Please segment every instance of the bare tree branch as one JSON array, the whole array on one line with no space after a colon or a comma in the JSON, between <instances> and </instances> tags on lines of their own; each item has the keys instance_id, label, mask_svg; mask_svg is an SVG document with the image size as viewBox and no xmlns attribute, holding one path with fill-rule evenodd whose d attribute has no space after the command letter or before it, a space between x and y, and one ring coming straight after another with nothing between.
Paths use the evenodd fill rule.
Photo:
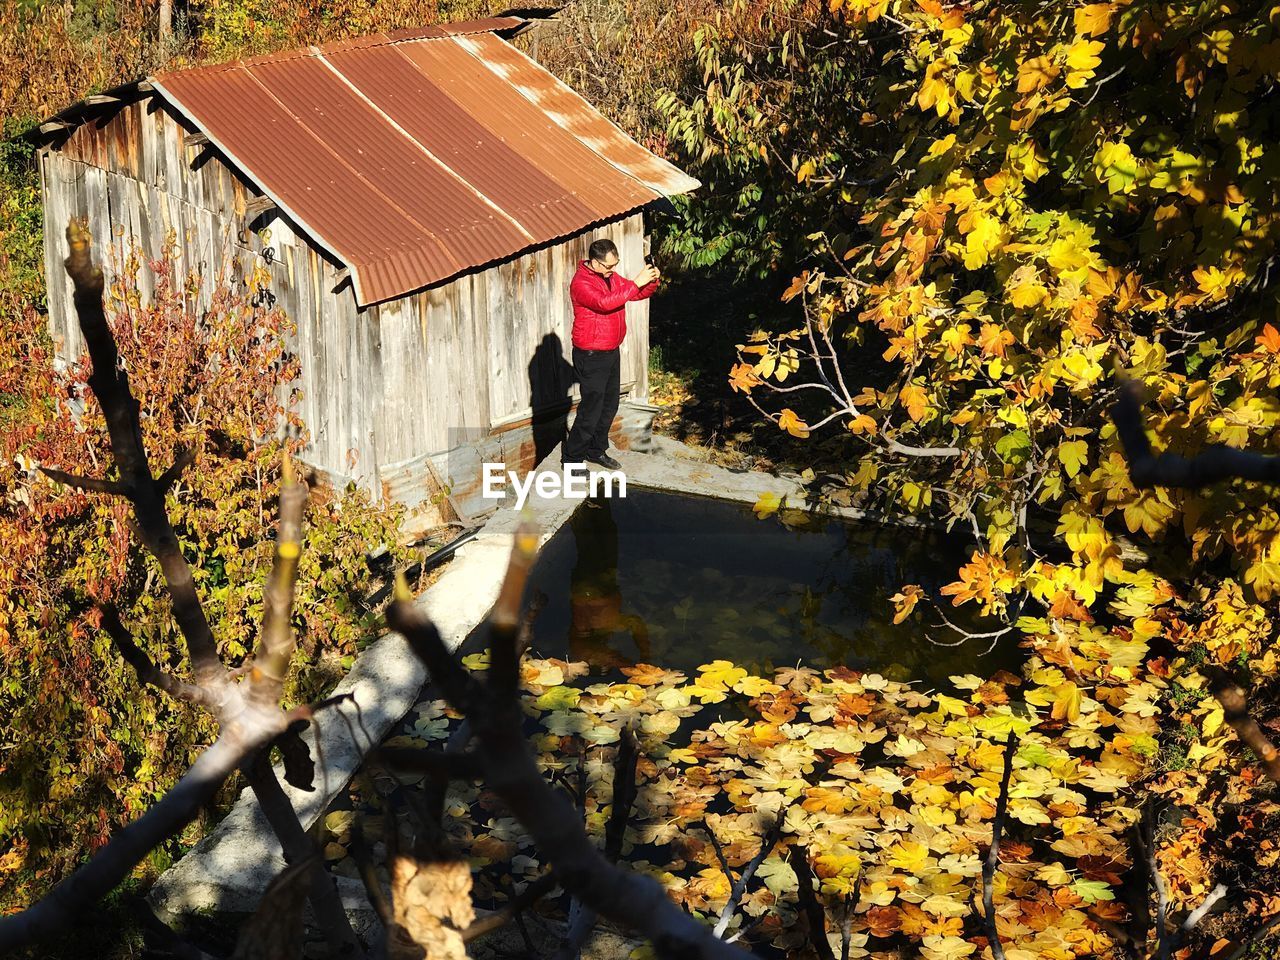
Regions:
<instances>
[{"instance_id":1,"label":"bare tree branch","mask_svg":"<svg viewBox=\"0 0 1280 960\"><path fill-rule=\"evenodd\" d=\"M639 753L639 745L632 728L629 724L622 731L614 766L613 794L610 813L605 830L604 855L609 863L616 864L620 856L626 829L636 794L636 772ZM566 944L560 955L564 960L575 960L596 925L597 914L575 898L570 911L571 922ZM585 801L585 768L579 764L579 771L584 777L580 798Z\"/></svg>"},{"instance_id":2,"label":"bare tree branch","mask_svg":"<svg viewBox=\"0 0 1280 960\"><path fill-rule=\"evenodd\" d=\"M826 933L825 912L822 905L817 898L813 887L814 879L809 863L807 848L798 844L789 848L789 860L798 880L798 897L800 909L808 924L810 942L819 960L836 960Z\"/></svg>"},{"instance_id":3,"label":"bare tree branch","mask_svg":"<svg viewBox=\"0 0 1280 960\"><path fill-rule=\"evenodd\" d=\"M1144 859L1157 895L1155 926L1157 941L1157 955L1160 960L1169 960L1171 945L1167 927L1168 903L1168 891L1160 870L1156 854L1155 818L1153 804L1149 802L1143 806L1143 812L1146 836L1139 835Z\"/></svg>"},{"instance_id":4,"label":"bare tree branch","mask_svg":"<svg viewBox=\"0 0 1280 960\"><path fill-rule=\"evenodd\" d=\"M1198 488L1234 478L1273 483L1280 482L1280 457L1263 455L1222 445L1208 445L1190 459L1170 452L1154 455L1146 434L1141 408L1141 385L1137 381L1125 380L1118 383L1116 399L1111 412L1129 467L1131 481L1139 488L1158 486L1184 488Z\"/></svg>"},{"instance_id":5,"label":"bare tree branch","mask_svg":"<svg viewBox=\"0 0 1280 960\"><path fill-rule=\"evenodd\" d=\"M118 612L112 604L100 607L102 628L110 637L124 660L135 670L140 682L153 686L175 698L212 708L216 706L217 700L202 688L182 681L162 670L138 647L129 631L120 620Z\"/></svg>"},{"instance_id":6,"label":"bare tree branch","mask_svg":"<svg viewBox=\"0 0 1280 960\"><path fill-rule=\"evenodd\" d=\"M195 458L195 452L179 446L176 452L175 461L156 482L161 495L167 494L180 477L187 467L193 463Z\"/></svg>"},{"instance_id":7,"label":"bare tree branch","mask_svg":"<svg viewBox=\"0 0 1280 960\"><path fill-rule=\"evenodd\" d=\"M547 873L530 883L503 908L473 922L462 934L464 942L468 942L499 928L510 922L519 914L556 888L560 884L553 873Z\"/></svg>"},{"instance_id":8,"label":"bare tree branch","mask_svg":"<svg viewBox=\"0 0 1280 960\"><path fill-rule=\"evenodd\" d=\"M365 837L361 818L357 817L352 827L351 841L348 848L357 868L368 897L384 928L389 932L395 923L393 906L377 875L370 848ZM387 821L394 830L394 822L388 812Z\"/></svg>"},{"instance_id":9,"label":"bare tree branch","mask_svg":"<svg viewBox=\"0 0 1280 960\"><path fill-rule=\"evenodd\" d=\"M93 492L98 492L127 497L130 492L129 488L121 482L102 479L83 477L52 468L40 466L40 471L54 481L75 488Z\"/></svg>"},{"instance_id":10,"label":"bare tree branch","mask_svg":"<svg viewBox=\"0 0 1280 960\"><path fill-rule=\"evenodd\" d=\"M103 273L91 260L89 231L84 220L71 220L66 230L70 253L64 264L73 282L75 304L82 333L92 361L92 371L88 382L104 413L114 461L145 545L159 563L172 599L173 614L186 641L196 683L207 690L227 681L226 672L217 656L214 638L195 588L191 571L179 548L177 539L164 506L164 497L153 478L143 444L138 402L131 392L103 306Z\"/></svg>"},{"instance_id":11,"label":"bare tree branch","mask_svg":"<svg viewBox=\"0 0 1280 960\"><path fill-rule=\"evenodd\" d=\"M1219 901L1227 895L1228 887L1224 884L1219 883L1206 896L1199 906L1189 913L1179 928L1175 941L1180 942L1182 938L1197 926Z\"/></svg>"},{"instance_id":12,"label":"bare tree branch","mask_svg":"<svg viewBox=\"0 0 1280 960\"><path fill-rule=\"evenodd\" d=\"M477 744L476 755L483 767L485 785L498 796L529 833L567 891L600 914L651 939L659 956L741 959L743 952L717 939L709 929L674 905L654 879L631 873L611 864L592 844L568 799L549 785L541 773L522 732L522 713L518 696L498 696L493 684L480 684L449 652L435 627L413 601L402 577L386 616L392 629L403 634L424 661L454 708L467 714ZM508 602L522 595L538 539L531 528L523 525L515 536L514 554L497 612L508 622L519 622ZM519 665L499 662L503 656L513 657L514 642L508 650L491 649L490 671L505 686L518 673Z\"/></svg>"},{"instance_id":13,"label":"bare tree branch","mask_svg":"<svg viewBox=\"0 0 1280 960\"><path fill-rule=\"evenodd\" d=\"M256 754L246 770L253 791L265 816L282 845L285 862L292 864L309 863L308 891L314 907L315 921L337 956L352 957L363 954L352 928L333 880L325 870L323 860L316 856L315 844L306 834L270 763L269 754L264 750Z\"/></svg>"},{"instance_id":14,"label":"bare tree branch","mask_svg":"<svg viewBox=\"0 0 1280 960\"><path fill-rule=\"evenodd\" d=\"M296 480L291 459L285 454L280 497L280 515L273 562L263 597L264 609L260 646L255 656L255 668L248 674L255 698L262 703L278 704L295 647L295 638L291 623L292 607L301 548L302 526L307 496L307 485Z\"/></svg>"},{"instance_id":15,"label":"bare tree branch","mask_svg":"<svg viewBox=\"0 0 1280 960\"><path fill-rule=\"evenodd\" d=\"M72 220L66 229L70 252L65 265L73 284L76 309L93 368L88 383L103 410L120 490L132 505L134 526L143 544L159 562L175 618L184 637L196 684L184 684L160 670L138 647L114 611L104 610L104 627L143 681L210 708L221 725L218 740L200 755L178 784L137 821L120 831L84 866L29 909L0 920L0 952L58 933L81 916L85 908L118 884L151 849L186 825L237 767L249 772L250 782L291 863L308 859L315 851L267 760L269 745L288 732L296 718L279 707L279 682L284 668L275 669L265 683L238 684L218 658L213 635L164 504L165 492L189 460L184 451L159 481L153 479L142 439L138 402L132 394L104 308L102 271L91 261L89 232L84 220ZM292 602L305 490L282 492L282 531L271 581L268 626L289 639L267 646L269 665L287 667L293 644L287 616ZM363 956L333 884L321 865L311 869L311 897L330 944L346 956ZM246 695L273 691L272 697Z\"/></svg>"}]
</instances>

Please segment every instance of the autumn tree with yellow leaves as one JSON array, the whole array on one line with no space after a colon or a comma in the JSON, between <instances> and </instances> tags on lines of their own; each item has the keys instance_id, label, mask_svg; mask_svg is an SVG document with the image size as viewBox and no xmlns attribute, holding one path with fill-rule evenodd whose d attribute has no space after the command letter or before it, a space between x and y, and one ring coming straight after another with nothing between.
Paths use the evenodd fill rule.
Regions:
<instances>
[{"instance_id":1,"label":"autumn tree with yellow leaves","mask_svg":"<svg viewBox=\"0 0 1280 960\"><path fill-rule=\"evenodd\" d=\"M902 629L943 642L1024 644L1031 651L1018 700L1084 764L1119 777L1111 827L1080 832L1076 802L1044 808L1043 842L1076 847L1078 869L1118 891L1158 881L1161 910L1193 912L1220 879L1255 930L1279 911L1273 792L1211 687L1239 682L1265 723L1275 721L1280 524L1273 484L1238 479L1190 486L1135 482L1109 411L1124 380L1143 386L1145 428L1156 453L1188 454L1210 448L1274 452L1280 420L1280 322L1275 274L1280 182L1280 6L1272 3L946 3L935 0L742 1L698 38L705 88L693 99L672 94L663 102L683 160L713 190L691 206L668 251L731 264L744 273L790 268L795 325L757 331L742 345L729 384L783 431L800 440L868 507L926 515L973 539L973 557L937 596L906 584L895 600ZM1109 931L1111 951L1135 951L1131 924L1146 897L1090 909L1081 929ZM976 606L991 625L977 635L951 627L948 609ZM1214 941L1195 947L1160 937L1158 955L1200 956ZM1166 810L1167 829L1145 829L1142 808ZM1052 779L1067 784L1079 773L1045 762ZM1144 832L1153 849L1146 859L1133 837ZM1062 956L1101 953L1095 942ZM1236 949L1226 936L1214 956Z\"/></svg>"}]
</instances>

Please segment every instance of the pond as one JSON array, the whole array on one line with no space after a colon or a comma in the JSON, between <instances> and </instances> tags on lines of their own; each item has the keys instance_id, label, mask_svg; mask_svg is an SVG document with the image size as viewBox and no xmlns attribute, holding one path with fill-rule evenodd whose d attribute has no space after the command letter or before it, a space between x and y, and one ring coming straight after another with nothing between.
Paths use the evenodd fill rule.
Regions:
<instances>
[{"instance_id":1,"label":"pond","mask_svg":"<svg viewBox=\"0 0 1280 960\"><path fill-rule=\"evenodd\" d=\"M905 584L916 583L935 596L970 556L964 540L914 528L839 521L797 511L760 521L746 505L633 489L626 498L584 502L545 546L531 574L525 601L544 595L526 663L525 731L546 776L573 796L598 842L602 833L620 727L635 720L646 765L632 817L627 859L672 869L682 901L704 910L729 892L708 893L707 877L722 878L705 837L713 821L754 850L760 830L747 793L764 790L787 771L821 794L846 777L896 777L902 751L923 748L902 736L907 720L931 704L930 688L956 693L949 676L1017 671L1023 655L1012 643L984 655L985 640L939 648L924 638L918 618L895 626L891 597ZM501 907L544 866L533 841L491 792L467 781L453 781L443 801L447 833L473 860L473 897L488 910ZM349 851L355 821L375 841L388 821L374 813L422 802L424 773L373 768L336 799L324 821L325 853L335 874L359 875ZM439 748L462 725L431 685L385 746ZM737 690L702 698L686 680L714 660L727 660L756 675L792 685L775 700ZM797 665L821 671L840 666L882 676L855 695L849 675L838 690L782 676ZM464 648L479 668L488 631L475 630ZM569 902L563 895L529 915L561 918ZM781 957L785 953L765 937L752 946L760 957ZM880 779L872 792L889 809L899 802ZM622 669L643 662L655 667L635 683ZM785 872L781 854L774 854L771 867ZM809 766L787 767L797 757L808 757ZM917 700L907 711L906 683Z\"/></svg>"},{"instance_id":2,"label":"pond","mask_svg":"<svg viewBox=\"0 0 1280 960\"><path fill-rule=\"evenodd\" d=\"M770 676L774 667L802 664L820 669L837 665L878 672L890 679L942 686L949 675L974 673L986 676L1001 668L1016 669L1022 657L1010 643L984 655L986 641L974 640L952 647L937 646L924 637L919 621L894 625L891 597L906 583L919 583L931 596L954 578L972 549L962 539L915 528L848 522L795 511L803 525L787 527L776 516L760 521L747 505L634 489L624 498L587 500L545 547L531 576L527 598L541 591L547 601L534 623L532 650L538 656L588 662L595 676L608 676L621 667L644 662L687 672L718 658ZM981 630L961 609L947 612L952 621ZM938 641L955 641L956 635L944 628L929 631Z\"/></svg>"}]
</instances>

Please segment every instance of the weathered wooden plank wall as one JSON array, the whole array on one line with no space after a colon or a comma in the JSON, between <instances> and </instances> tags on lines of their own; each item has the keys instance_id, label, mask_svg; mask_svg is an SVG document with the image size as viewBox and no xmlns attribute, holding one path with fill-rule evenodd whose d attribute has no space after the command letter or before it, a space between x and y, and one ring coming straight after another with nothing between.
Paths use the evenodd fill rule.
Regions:
<instances>
[{"instance_id":1,"label":"weathered wooden plank wall","mask_svg":"<svg viewBox=\"0 0 1280 960\"><path fill-rule=\"evenodd\" d=\"M135 241L149 260L171 254L178 282L192 272L202 279L192 308L206 309L221 276L242 284L257 264L271 274L270 293L297 326L287 344L303 368L293 402L310 435L306 459L335 480L351 479L372 492L383 492L385 470L402 477L408 463L479 441L542 410L565 406L576 394L570 366L572 317L567 284L592 239L608 236L619 245L624 273L634 274L643 264L643 219L640 214L402 299L358 310L350 283L339 285L339 266L278 212L267 213L245 232L245 208L258 191L207 146L187 146L183 137L194 130L156 98L140 100L76 129L64 143L41 153L45 206L45 255L49 278L50 330L63 361L79 356L82 346L62 261L66 258L65 224L70 216L87 216L110 284L122 268ZM622 352L622 381L630 399L647 400L648 304L628 305L628 336ZM144 268L138 277L144 302L154 293L154 277Z\"/></svg>"}]
</instances>

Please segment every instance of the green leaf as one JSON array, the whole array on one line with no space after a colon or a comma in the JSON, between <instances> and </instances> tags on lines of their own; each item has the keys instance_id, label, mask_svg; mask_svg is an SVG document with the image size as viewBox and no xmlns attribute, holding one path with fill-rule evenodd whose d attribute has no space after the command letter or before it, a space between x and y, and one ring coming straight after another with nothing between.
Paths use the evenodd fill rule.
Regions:
<instances>
[{"instance_id":1,"label":"green leaf","mask_svg":"<svg viewBox=\"0 0 1280 960\"><path fill-rule=\"evenodd\" d=\"M1114 893L1109 885L1102 881L1086 880L1081 879L1071 884L1071 890L1087 903L1091 904L1100 901L1110 901L1115 899Z\"/></svg>"},{"instance_id":2,"label":"green leaf","mask_svg":"<svg viewBox=\"0 0 1280 960\"><path fill-rule=\"evenodd\" d=\"M1025 430L1017 430L1003 436L996 442L995 447L997 453L1007 464L1020 465L1026 461L1031 451L1031 441Z\"/></svg>"}]
</instances>

